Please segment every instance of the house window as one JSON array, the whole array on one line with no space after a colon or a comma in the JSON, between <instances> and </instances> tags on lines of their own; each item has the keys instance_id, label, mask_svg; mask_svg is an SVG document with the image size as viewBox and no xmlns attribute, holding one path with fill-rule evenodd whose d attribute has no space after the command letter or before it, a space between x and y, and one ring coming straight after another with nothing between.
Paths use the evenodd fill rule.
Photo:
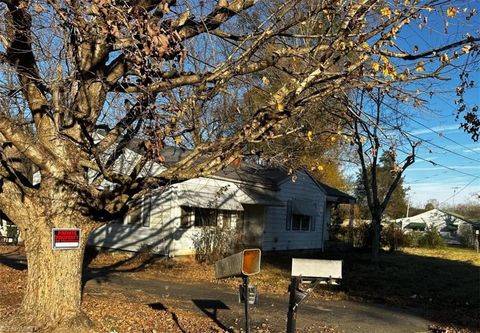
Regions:
<instances>
[{"instance_id":1,"label":"house window","mask_svg":"<svg viewBox=\"0 0 480 333\"><path fill-rule=\"evenodd\" d=\"M233 223L236 219L237 214L233 211L223 211L221 212L222 220L222 226L225 228L231 228L233 225Z\"/></svg>"},{"instance_id":2,"label":"house window","mask_svg":"<svg viewBox=\"0 0 480 333\"><path fill-rule=\"evenodd\" d=\"M219 213L218 211L214 209L200 208L195 208L195 217L194 226L198 227L211 226L217 226Z\"/></svg>"},{"instance_id":3,"label":"house window","mask_svg":"<svg viewBox=\"0 0 480 333\"><path fill-rule=\"evenodd\" d=\"M195 208L193 207L181 207L181 222L180 227L183 228L188 228L192 226L193 226L195 218Z\"/></svg>"},{"instance_id":4,"label":"house window","mask_svg":"<svg viewBox=\"0 0 480 333\"><path fill-rule=\"evenodd\" d=\"M151 201L151 196L142 196L142 198L138 200L131 203L131 208L126 219L125 219L127 224L140 224L145 227L150 227Z\"/></svg>"},{"instance_id":5,"label":"house window","mask_svg":"<svg viewBox=\"0 0 480 333\"><path fill-rule=\"evenodd\" d=\"M293 214L292 217L292 230L303 231L308 231L310 230L311 218L310 216L305 215Z\"/></svg>"},{"instance_id":6,"label":"house window","mask_svg":"<svg viewBox=\"0 0 480 333\"><path fill-rule=\"evenodd\" d=\"M232 228L233 223L236 219L237 215L237 211L230 211L196 207L191 207L181 206L181 217L180 228L188 228L193 226L197 227L214 226L222 225L224 227Z\"/></svg>"}]
</instances>

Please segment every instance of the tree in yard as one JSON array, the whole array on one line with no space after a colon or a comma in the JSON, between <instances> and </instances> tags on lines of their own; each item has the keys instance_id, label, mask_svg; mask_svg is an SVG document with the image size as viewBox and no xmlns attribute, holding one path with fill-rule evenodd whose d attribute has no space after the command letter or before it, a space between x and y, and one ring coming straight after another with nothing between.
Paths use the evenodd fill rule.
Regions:
<instances>
[{"instance_id":1,"label":"tree in yard","mask_svg":"<svg viewBox=\"0 0 480 333\"><path fill-rule=\"evenodd\" d=\"M397 167L393 152L391 151L386 151L382 153L376 172L378 191L380 197L385 197L392 182L392 175ZM384 214L391 219L397 219L406 216L407 207L406 190L403 185L403 177L401 177L392 194L388 202L384 211ZM368 212L367 214L370 215L369 210L367 196L367 192L364 185L362 172L361 169L356 181L356 195L358 202L362 204ZM365 219L371 216L364 216ZM369 177L371 177L369 170Z\"/></svg>"},{"instance_id":2,"label":"tree in yard","mask_svg":"<svg viewBox=\"0 0 480 333\"><path fill-rule=\"evenodd\" d=\"M401 131L401 120L396 113L391 114L384 104L388 97L387 92L378 89L372 91L364 90L360 91L351 99L346 99L346 104L350 106L351 122L350 130L346 133L352 146L356 148L360 172L357 182L357 192L359 199L364 201L370 214L371 222L371 234L372 262L378 262L380 246L381 224L383 216L390 204L392 217L400 215L406 211L405 192L402 186L404 171L415 162L416 149L420 142L415 142ZM402 161L397 161L397 146L402 144L410 147ZM404 138L403 143L399 140L402 135Z\"/></svg>"},{"instance_id":3,"label":"tree in yard","mask_svg":"<svg viewBox=\"0 0 480 333\"><path fill-rule=\"evenodd\" d=\"M124 215L129 209L128 203L136 201L152 188L160 188L186 179L210 174L256 151L244 148L253 143L273 140L290 133L285 124L291 119L309 114L311 105L352 89L376 87L437 77L452 65L444 58L447 52L455 52L457 58L476 52L478 37L466 36L447 44L413 53L395 50L396 36L404 26L422 21L431 10L467 16L470 12L460 14L455 7L444 7L441 1L408 1L392 5L370 0L357 2L288 0L278 4L248 0L189 1L159 0L56 1L0 0L2 19L0 26L0 171L1 178L0 208L20 229L28 261L28 281L20 313L12 320L37 326L49 332L62 329L77 332L91 324L81 310L81 278L83 254L89 234L97 227ZM250 110L223 107L235 105L252 86L262 89L261 72L272 68L287 73L283 82L269 93L267 99ZM51 249L51 229L81 227L81 245L78 250L60 251ZM142 139L147 155L131 161L129 170L119 171L125 149L134 137ZM175 165L165 165L162 150L167 144L187 147L191 150ZM324 22L320 31L299 33L300 27L308 27L310 22ZM404 61L402 72L396 69L387 59ZM161 174L148 172L154 162L163 168ZM303 64L294 69L281 65L293 60ZM421 62L427 59L430 65L420 72ZM385 208L372 197L372 207ZM359 132L354 141L363 145ZM353 125L360 130L361 124L355 121Z\"/></svg>"}]
</instances>

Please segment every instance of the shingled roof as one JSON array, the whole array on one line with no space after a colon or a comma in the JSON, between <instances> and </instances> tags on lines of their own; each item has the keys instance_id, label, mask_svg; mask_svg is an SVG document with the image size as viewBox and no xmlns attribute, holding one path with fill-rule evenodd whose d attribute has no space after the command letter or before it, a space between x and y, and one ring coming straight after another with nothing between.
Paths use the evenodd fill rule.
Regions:
<instances>
[{"instance_id":1,"label":"shingled roof","mask_svg":"<svg viewBox=\"0 0 480 333\"><path fill-rule=\"evenodd\" d=\"M251 184L256 186L260 185L274 190L278 190L278 185L290 176L285 168L277 167L268 167L253 163L244 161L238 167L228 166L211 177L221 178L234 181ZM353 203L357 200L350 195L337 189L320 182L314 178L307 170L307 174L314 180L321 190L323 190L327 197L327 201L339 203ZM182 159L190 153L190 150L177 146L165 146L161 154L165 158L164 165L168 166L174 164ZM128 144L126 148L140 155L144 155L146 152L143 139L138 138L134 138ZM103 131L100 135L106 135Z\"/></svg>"}]
</instances>

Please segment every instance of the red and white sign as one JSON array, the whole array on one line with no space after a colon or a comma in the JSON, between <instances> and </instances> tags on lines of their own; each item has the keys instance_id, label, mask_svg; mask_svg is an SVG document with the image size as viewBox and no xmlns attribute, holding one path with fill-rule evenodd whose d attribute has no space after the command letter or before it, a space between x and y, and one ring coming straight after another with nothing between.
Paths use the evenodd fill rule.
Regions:
<instances>
[{"instance_id":1,"label":"red and white sign","mask_svg":"<svg viewBox=\"0 0 480 333\"><path fill-rule=\"evenodd\" d=\"M80 244L80 229L76 228L70 228L66 229L54 228L52 231L52 243L53 249L75 249L79 248Z\"/></svg>"}]
</instances>

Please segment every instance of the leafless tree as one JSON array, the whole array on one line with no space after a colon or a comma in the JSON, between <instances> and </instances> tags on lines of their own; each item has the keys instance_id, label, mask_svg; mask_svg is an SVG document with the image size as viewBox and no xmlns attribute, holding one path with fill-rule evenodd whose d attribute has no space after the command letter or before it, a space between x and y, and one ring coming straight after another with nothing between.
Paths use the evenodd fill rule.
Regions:
<instances>
[{"instance_id":1,"label":"leafless tree","mask_svg":"<svg viewBox=\"0 0 480 333\"><path fill-rule=\"evenodd\" d=\"M415 162L416 151L421 142L413 140L409 135L402 130L402 116L394 109L390 110L387 106L388 93L378 88L371 91L363 90L359 91L350 98L345 99L349 109L350 119L346 133L348 140L355 149L360 171L361 187L365 195L371 218L371 233L372 261L377 263L379 259L381 225L383 214L403 176L406 169ZM380 166L382 162L390 167L390 179L380 179ZM381 161L381 156L387 156L390 161ZM398 161L398 155L405 155L402 161Z\"/></svg>"}]
</instances>

